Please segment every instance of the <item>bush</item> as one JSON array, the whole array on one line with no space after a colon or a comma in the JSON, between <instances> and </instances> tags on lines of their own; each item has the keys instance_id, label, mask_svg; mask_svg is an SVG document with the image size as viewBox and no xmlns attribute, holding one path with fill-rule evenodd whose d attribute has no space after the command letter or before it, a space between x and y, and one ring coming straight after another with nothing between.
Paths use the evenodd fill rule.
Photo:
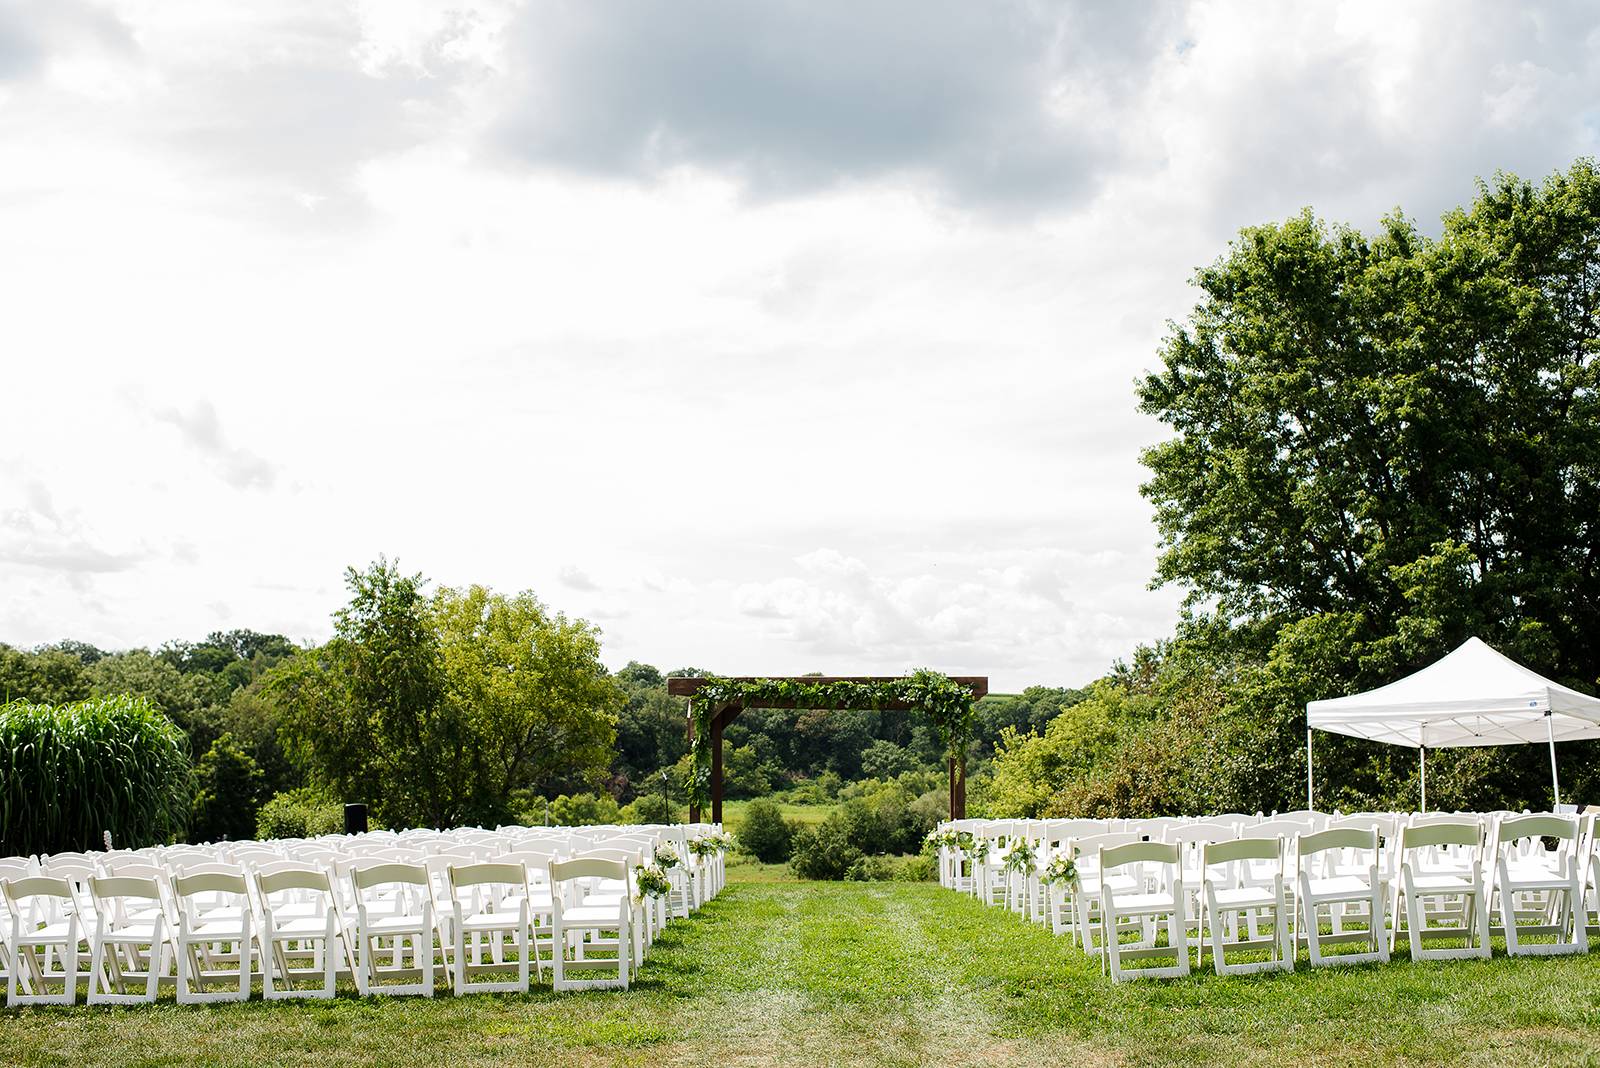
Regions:
<instances>
[{"instance_id":1,"label":"bush","mask_svg":"<svg viewBox=\"0 0 1600 1068\"><path fill-rule=\"evenodd\" d=\"M814 830L807 828L798 828L794 835L790 867L802 879L839 880L863 857L862 851L850 842L850 823L841 811L835 811Z\"/></svg>"},{"instance_id":2,"label":"bush","mask_svg":"<svg viewBox=\"0 0 1600 1068\"><path fill-rule=\"evenodd\" d=\"M623 824L667 824L675 822L680 809L669 802L659 794L640 794L635 800L622 808L617 822Z\"/></svg>"},{"instance_id":3,"label":"bush","mask_svg":"<svg viewBox=\"0 0 1600 1068\"><path fill-rule=\"evenodd\" d=\"M21 855L104 848L104 834L109 831L116 846L128 849L172 840L186 825L194 793L187 740L181 730L145 697L118 695L56 705L15 701L0 707L0 853Z\"/></svg>"},{"instance_id":4,"label":"bush","mask_svg":"<svg viewBox=\"0 0 1600 1068\"><path fill-rule=\"evenodd\" d=\"M262 840L285 838L308 838L341 832L343 828L343 806L308 787L277 793L263 805L257 813L256 838Z\"/></svg>"},{"instance_id":5,"label":"bush","mask_svg":"<svg viewBox=\"0 0 1600 1068\"><path fill-rule=\"evenodd\" d=\"M549 804L550 822L558 826L572 826L606 824L617 824L620 820L620 805L608 794L597 794L582 793L571 795L561 795Z\"/></svg>"},{"instance_id":6,"label":"bush","mask_svg":"<svg viewBox=\"0 0 1600 1068\"><path fill-rule=\"evenodd\" d=\"M196 792L188 836L190 841L218 841L250 838L255 833L264 777L255 760L236 744L231 733L224 732L212 745L196 766Z\"/></svg>"},{"instance_id":7,"label":"bush","mask_svg":"<svg viewBox=\"0 0 1600 1068\"><path fill-rule=\"evenodd\" d=\"M750 803L745 812L737 834L739 848L765 863L782 863L789 860L792 854L795 829L783 817L779 805L768 799L759 799Z\"/></svg>"}]
</instances>

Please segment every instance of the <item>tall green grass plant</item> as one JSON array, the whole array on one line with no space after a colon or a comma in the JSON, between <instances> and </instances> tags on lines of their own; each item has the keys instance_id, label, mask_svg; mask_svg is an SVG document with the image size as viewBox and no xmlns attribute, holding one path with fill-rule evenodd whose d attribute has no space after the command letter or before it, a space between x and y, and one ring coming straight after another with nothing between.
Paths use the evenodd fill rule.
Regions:
<instances>
[{"instance_id":1,"label":"tall green grass plant","mask_svg":"<svg viewBox=\"0 0 1600 1068\"><path fill-rule=\"evenodd\" d=\"M139 847L172 839L183 832L194 792L188 741L183 732L145 697L122 694L54 705L15 700L0 707L0 854L18 855L104 848L106 831L118 847Z\"/></svg>"}]
</instances>

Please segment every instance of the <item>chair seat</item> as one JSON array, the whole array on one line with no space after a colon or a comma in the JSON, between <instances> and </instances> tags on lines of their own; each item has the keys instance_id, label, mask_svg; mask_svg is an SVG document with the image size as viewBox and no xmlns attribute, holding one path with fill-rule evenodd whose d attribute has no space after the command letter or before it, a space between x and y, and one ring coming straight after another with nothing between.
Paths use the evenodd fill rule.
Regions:
<instances>
[{"instance_id":1,"label":"chair seat","mask_svg":"<svg viewBox=\"0 0 1600 1068\"><path fill-rule=\"evenodd\" d=\"M325 936L327 928L327 917L305 916L284 918L274 911L272 937L281 939Z\"/></svg>"},{"instance_id":2,"label":"chair seat","mask_svg":"<svg viewBox=\"0 0 1600 1068\"><path fill-rule=\"evenodd\" d=\"M1225 908L1249 908L1273 906L1277 904L1277 897L1273 891L1259 887L1242 887L1236 888L1219 889L1213 892L1218 905Z\"/></svg>"},{"instance_id":3,"label":"chair seat","mask_svg":"<svg viewBox=\"0 0 1600 1068\"><path fill-rule=\"evenodd\" d=\"M1477 888L1469 875L1443 872L1428 872L1412 876L1412 886L1418 891L1425 891L1451 893L1474 892Z\"/></svg>"},{"instance_id":4,"label":"chair seat","mask_svg":"<svg viewBox=\"0 0 1600 1068\"><path fill-rule=\"evenodd\" d=\"M155 938L155 925L153 920L133 920L133 921L117 925L106 924L101 927L101 936L103 940L115 942L149 942Z\"/></svg>"},{"instance_id":5,"label":"chair seat","mask_svg":"<svg viewBox=\"0 0 1600 1068\"><path fill-rule=\"evenodd\" d=\"M236 941L249 936L238 916L228 919L216 920L204 919L200 922L189 927L188 936L191 941Z\"/></svg>"},{"instance_id":6,"label":"chair seat","mask_svg":"<svg viewBox=\"0 0 1600 1068\"><path fill-rule=\"evenodd\" d=\"M33 930L23 930L18 939L18 945L40 945L58 943L63 941L68 937L69 929L69 921L61 920ZM80 925L79 937L83 936L82 925Z\"/></svg>"},{"instance_id":7,"label":"chair seat","mask_svg":"<svg viewBox=\"0 0 1600 1068\"><path fill-rule=\"evenodd\" d=\"M498 931L515 929L519 923L518 913L514 908L506 911L490 912L481 912L465 916L459 924L464 931Z\"/></svg>"},{"instance_id":8,"label":"chair seat","mask_svg":"<svg viewBox=\"0 0 1600 1068\"><path fill-rule=\"evenodd\" d=\"M1113 904L1117 913L1122 916L1171 912L1176 907L1173 895L1165 893L1119 894L1113 893Z\"/></svg>"},{"instance_id":9,"label":"chair seat","mask_svg":"<svg viewBox=\"0 0 1600 1068\"><path fill-rule=\"evenodd\" d=\"M403 933L425 933L428 929L422 917L414 915L369 917L365 929L370 933L383 935Z\"/></svg>"},{"instance_id":10,"label":"chair seat","mask_svg":"<svg viewBox=\"0 0 1600 1068\"><path fill-rule=\"evenodd\" d=\"M572 926L595 923L612 924L620 922L620 911L617 906L603 907L585 905L562 910L562 923L567 926Z\"/></svg>"},{"instance_id":11,"label":"chair seat","mask_svg":"<svg viewBox=\"0 0 1600 1068\"><path fill-rule=\"evenodd\" d=\"M1362 899L1370 897L1372 888L1366 878L1348 875L1309 880L1310 895L1319 902L1345 900Z\"/></svg>"}]
</instances>

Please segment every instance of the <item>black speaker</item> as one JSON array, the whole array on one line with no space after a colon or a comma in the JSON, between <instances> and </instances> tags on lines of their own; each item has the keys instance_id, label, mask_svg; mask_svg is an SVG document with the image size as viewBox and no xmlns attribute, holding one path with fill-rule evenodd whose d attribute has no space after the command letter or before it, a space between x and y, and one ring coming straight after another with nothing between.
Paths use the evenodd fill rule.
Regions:
<instances>
[{"instance_id":1,"label":"black speaker","mask_svg":"<svg viewBox=\"0 0 1600 1068\"><path fill-rule=\"evenodd\" d=\"M349 834L365 833L368 829L368 816L367 805L363 803L352 803L344 805L344 833Z\"/></svg>"}]
</instances>

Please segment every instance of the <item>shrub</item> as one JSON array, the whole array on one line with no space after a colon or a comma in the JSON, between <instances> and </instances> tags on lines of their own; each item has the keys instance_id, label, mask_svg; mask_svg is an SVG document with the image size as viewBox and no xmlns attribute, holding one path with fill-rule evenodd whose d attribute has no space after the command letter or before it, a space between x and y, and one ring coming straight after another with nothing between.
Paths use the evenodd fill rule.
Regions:
<instances>
[{"instance_id":1,"label":"shrub","mask_svg":"<svg viewBox=\"0 0 1600 1068\"><path fill-rule=\"evenodd\" d=\"M771 800L759 799L750 803L745 812L737 836L740 848L764 863L782 863L791 859L795 830L783 817L779 805Z\"/></svg>"},{"instance_id":2,"label":"shrub","mask_svg":"<svg viewBox=\"0 0 1600 1068\"><path fill-rule=\"evenodd\" d=\"M559 826L572 826L619 823L620 817L620 805L608 794L579 794L558 796L549 806L551 824Z\"/></svg>"},{"instance_id":3,"label":"shrub","mask_svg":"<svg viewBox=\"0 0 1600 1068\"><path fill-rule=\"evenodd\" d=\"M236 744L231 733L223 732L196 765L196 792L188 836L190 841L213 841L250 838L255 831L264 778L255 760Z\"/></svg>"},{"instance_id":4,"label":"shrub","mask_svg":"<svg viewBox=\"0 0 1600 1068\"><path fill-rule=\"evenodd\" d=\"M679 807L671 804L659 794L640 794L635 800L622 808L616 822L624 824L666 824L675 822Z\"/></svg>"},{"instance_id":5,"label":"shrub","mask_svg":"<svg viewBox=\"0 0 1600 1068\"><path fill-rule=\"evenodd\" d=\"M21 855L102 848L106 831L118 847L137 847L168 841L183 831L194 793L186 736L145 697L118 695L56 705L15 701L0 707L0 852Z\"/></svg>"},{"instance_id":6,"label":"shrub","mask_svg":"<svg viewBox=\"0 0 1600 1068\"><path fill-rule=\"evenodd\" d=\"M308 838L340 832L343 828L343 810L341 805L310 788L301 788L278 793L266 802L257 813L256 837L261 840L281 838Z\"/></svg>"},{"instance_id":7,"label":"shrub","mask_svg":"<svg viewBox=\"0 0 1600 1068\"><path fill-rule=\"evenodd\" d=\"M842 811L835 811L814 830L801 827L795 831L790 866L797 876L804 879L835 880L843 879L852 866L862 858L862 851L850 842L850 823Z\"/></svg>"}]
</instances>

